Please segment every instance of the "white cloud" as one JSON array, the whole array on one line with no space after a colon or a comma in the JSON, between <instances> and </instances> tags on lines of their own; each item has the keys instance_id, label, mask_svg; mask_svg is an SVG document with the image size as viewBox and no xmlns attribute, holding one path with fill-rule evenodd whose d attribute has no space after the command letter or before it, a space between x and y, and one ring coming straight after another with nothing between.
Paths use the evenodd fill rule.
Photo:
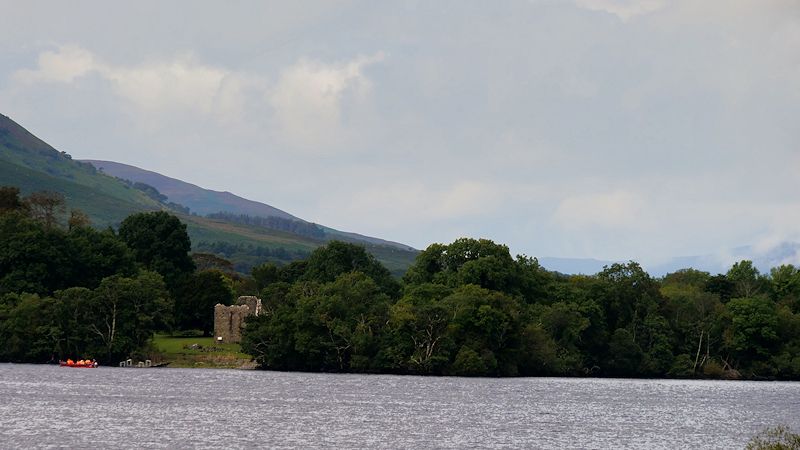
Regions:
<instances>
[{"instance_id":1,"label":"white cloud","mask_svg":"<svg viewBox=\"0 0 800 450\"><path fill-rule=\"evenodd\" d=\"M45 51L38 56L38 67L34 69L21 69L14 74L13 78L23 83L52 82L69 83L97 68L97 63L92 53L76 45L61 45L54 51Z\"/></svg>"},{"instance_id":2,"label":"white cloud","mask_svg":"<svg viewBox=\"0 0 800 450\"><path fill-rule=\"evenodd\" d=\"M228 70L199 63L191 55L178 57L171 61L161 61L129 66L117 65L106 63L89 51L76 45L63 45L54 50L48 50L39 55L37 69L23 69L16 72L13 78L25 84L40 83L72 83L83 76L96 75L109 82L116 94L148 113L181 110L210 114L221 104L228 111L241 102L234 97L240 95L240 90L224 84L233 74Z\"/></svg>"},{"instance_id":3,"label":"white cloud","mask_svg":"<svg viewBox=\"0 0 800 450\"><path fill-rule=\"evenodd\" d=\"M113 83L115 92L144 110L151 111L182 109L195 109L203 113L212 113L222 91L223 80L231 74L227 70L198 63L190 57L180 57L173 61L153 63L136 67L116 67L104 65L98 68L99 73Z\"/></svg>"},{"instance_id":4,"label":"white cloud","mask_svg":"<svg viewBox=\"0 0 800 450\"><path fill-rule=\"evenodd\" d=\"M275 86L268 94L268 100L275 110L276 116L281 134L292 143L302 146L317 146L338 140L342 127L342 104L346 97L357 104L364 101L369 94L373 83L364 73L364 68L384 59L384 55L379 53L372 56L360 56L350 61L330 64L308 59L302 59L295 64L283 70Z\"/></svg>"},{"instance_id":5,"label":"white cloud","mask_svg":"<svg viewBox=\"0 0 800 450\"><path fill-rule=\"evenodd\" d=\"M245 109L251 89L255 97L266 101L274 110L273 127L288 143L302 147L331 145L342 138L345 127L343 121L345 101L350 106L362 105L370 94L372 83L364 72L365 67L385 59L381 52L371 56L359 56L349 60L328 64L320 61L304 58L282 70L276 82L271 84L265 76L246 73L200 62L191 54L181 55L169 60L151 61L134 65L117 65L105 62L88 50L75 45L64 45L40 54L36 68L17 70L12 79L27 85L38 83L73 83L83 76L95 75L106 81L115 95L125 100L136 109L145 123L159 123L158 119L148 117L153 114L171 115L175 113L214 116L221 121L247 120Z\"/></svg>"},{"instance_id":6,"label":"white cloud","mask_svg":"<svg viewBox=\"0 0 800 450\"><path fill-rule=\"evenodd\" d=\"M580 7L595 11L603 11L615 15L624 22L626 22L635 17L651 13L662 9L666 4L666 0L575 0L575 3Z\"/></svg>"}]
</instances>

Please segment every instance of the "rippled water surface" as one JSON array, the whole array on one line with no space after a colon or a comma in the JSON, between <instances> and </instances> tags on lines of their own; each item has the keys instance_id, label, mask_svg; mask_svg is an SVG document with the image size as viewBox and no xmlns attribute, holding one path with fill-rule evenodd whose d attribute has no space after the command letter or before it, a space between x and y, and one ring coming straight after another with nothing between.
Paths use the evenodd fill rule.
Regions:
<instances>
[{"instance_id":1,"label":"rippled water surface","mask_svg":"<svg viewBox=\"0 0 800 450\"><path fill-rule=\"evenodd\" d=\"M782 422L800 431L800 383L540 378L484 379L315 374L195 369L73 369L48 366L0 364L0 447L215 447L366 447L411 448L430 447L623 448L742 448L752 435L762 429Z\"/></svg>"}]
</instances>

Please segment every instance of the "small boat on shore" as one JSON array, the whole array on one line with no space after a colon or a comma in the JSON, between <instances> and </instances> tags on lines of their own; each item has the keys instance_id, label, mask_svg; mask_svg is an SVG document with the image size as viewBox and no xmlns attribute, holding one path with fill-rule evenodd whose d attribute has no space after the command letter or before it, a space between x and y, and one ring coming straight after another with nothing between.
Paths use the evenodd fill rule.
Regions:
<instances>
[{"instance_id":1,"label":"small boat on shore","mask_svg":"<svg viewBox=\"0 0 800 450\"><path fill-rule=\"evenodd\" d=\"M59 365L62 367L81 368L96 368L99 364L94 360L84 360L74 361L70 359L66 361L59 361Z\"/></svg>"}]
</instances>

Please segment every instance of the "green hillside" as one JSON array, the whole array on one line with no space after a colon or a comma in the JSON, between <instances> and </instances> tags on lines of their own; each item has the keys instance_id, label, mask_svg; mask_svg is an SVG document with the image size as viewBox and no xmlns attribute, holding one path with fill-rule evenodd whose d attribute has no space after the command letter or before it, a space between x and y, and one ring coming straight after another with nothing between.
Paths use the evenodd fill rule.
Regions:
<instances>
[{"instance_id":1,"label":"green hillside","mask_svg":"<svg viewBox=\"0 0 800 450\"><path fill-rule=\"evenodd\" d=\"M0 114L0 184L19 187L23 195L45 190L59 192L65 196L68 210L79 209L88 215L93 225L99 228L118 225L124 218L133 213L152 210L169 209L169 207L131 185L97 170L90 164L73 160L70 155L59 151L36 137L7 117ZM226 251L211 251L232 261L239 270L246 271L251 267L266 261L282 263L301 258L326 242L311 237L223 220L213 219L172 211L186 224L195 250L206 252L210 249L222 249ZM359 241L396 275L401 275L416 257L417 251Z\"/></svg>"},{"instance_id":2,"label":"green hillside","mask_svg":"<svg viewBox=\"0 0 800 450\"><path fill-rule=\"evenodd\" d=\"M304 255L325 244L329 240L319 240L285 232L191 215L177 214L187 226L188 232L196 249L199 243L222 242L238 245L258 247L276 250L283 249L291 253L297 252ZM393 246L372 244L359 242L363 246L388 268L395 276L401 276L413 262L418 252L414 250L404 250ZM233 262L248 266L258 264L263 261L256 258L243 255L233 258L228 255L222 255ZM269 258L282 262L287 262L279 258Z\"/></svg>"},{"instance_id":3,"label":"green hillside","mask_svg":"<svg viewBox=\"0 0 800 450\"><path fill-rule=\"evenodd\" d=\"M380 247L387 246L416 253L414 249L404 244L355 233L342 231L329 227L310 223L267 204L243 198L229 192L218 192L134 166L112 161L96 160L82 160L93 165L104 173L126 180L144 183L155 188L162 194L167 196L169 201L190 208L191 212L204 216L212 215L216 213L229 213L233 215L243 215L262 218L275 217L301 222L316 227L325 241L340 240L370 246Z\"/></svg>"}]
</instances>

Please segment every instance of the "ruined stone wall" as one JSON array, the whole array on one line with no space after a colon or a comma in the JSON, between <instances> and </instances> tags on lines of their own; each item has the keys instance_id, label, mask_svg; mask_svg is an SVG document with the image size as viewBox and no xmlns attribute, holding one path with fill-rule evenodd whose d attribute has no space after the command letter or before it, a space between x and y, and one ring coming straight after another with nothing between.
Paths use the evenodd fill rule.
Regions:
<instances>
[{"instance_id":1,"label":"ruined stone wall","mask_svg":"<svg viewBox=\"0 0 800 450\"><path fill-rule=\"evenodd\" d=\"M255 296L240 296L235 303L237 305L247 305L250 309L250 313L257 316L261 314L261 299Z\"/></svg>"},{"instance_id":2,"label":"ruined stone wall","mask_svg":"<svg viewBox=\"0 0 800 450\"><path fill-rule=\"evenodd\" d=\"M215 305L214 316L214 335L217 340L226 343L239 343L241 340L241 331L246 317L250 315L259 315L261 310L261 299L254 296L243 296L236 300L236 305L228 306L220 304Z\"/></svg>"}]
</instances>

